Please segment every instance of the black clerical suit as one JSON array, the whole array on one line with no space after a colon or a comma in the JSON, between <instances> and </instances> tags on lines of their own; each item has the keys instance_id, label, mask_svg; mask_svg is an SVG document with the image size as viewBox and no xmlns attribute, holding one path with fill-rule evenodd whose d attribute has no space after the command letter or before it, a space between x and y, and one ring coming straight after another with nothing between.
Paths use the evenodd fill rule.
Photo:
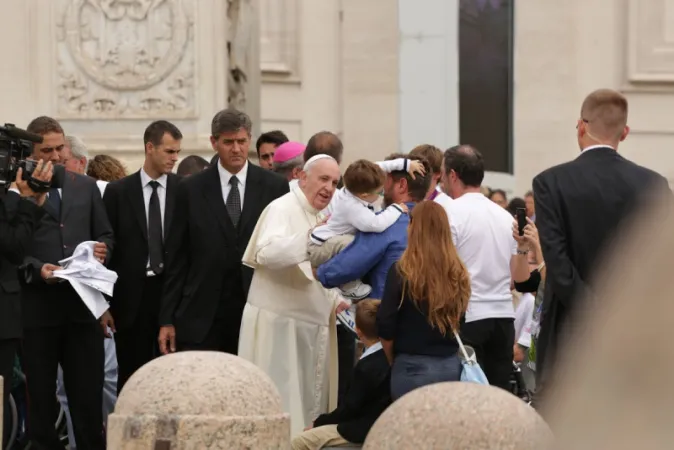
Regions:
<instances>
[{"instance_id":1,"label":"black clerical suit","mask_svg":"<svg viewBox=\"0 0 674 450\"><path fill-rule=\"evenodd\" d=\"M217 164L182 181L177 188L175 209L181 213L174 215L166 243L166 268L159 325L175 325L178 350L198 349L224 351L236 355L242 313L246 302L253 271L241 263L242 257L260 214L271 201L289 192L288 182L281 176L248 162L246 167L236 174L236 191L230 183L234 181L221 165ZM221 177L228 180L221 184ZM229 193L223 199L223 191Z\"/></svg>"},{"instance_id":2,"label":"black clerical suit","mask_svg":"<svg viewBox=\"0 0 674 450\"><path fill-rule=\"evenodd\" d=\"M14 361L22 334L21 317L20 286L17 274L17 268L22 262L27 248L32 240L34 231L44 211L31 200L21 199L19 194L12 192L1 193L0 201L0 375L4 381L3 404L5 408L4 423L4 436L0 436L4 449L9 431L9 413L6 407L12 384Z\"/></svg>"},{"instance_id":3,"label":"black clerical suit","mask_svg":"<svg viewBox=\"0 0 674 450\"><path fill-rule=\"evenodd\" d=\"M98 187L94 179L69 172L65 174L61 191L52 188L43 208L46 212L36 230L30 248L24 261L22 299L24 331L21 364L27 378L29 404L28 433L34 448L51 450L61 447L54 426L56 420L55 393L58 364L62 367L77 448L96 450L105 448L102 413L102 392L104 377L104 350L102 329L98 321L91 313L67 281L48 285L39 274L44 263L57 264L61 260L72 255L77 245L85 241L103 242L107 245L109 258L113 249L113 234Z\"/></svg>"},{"instance_id":4,"label":"black clerical suit","mask_svg":"<svg viewBox=\"0 0 674 450\"><path fill-rule=\"evenodd\" d=\"M611 147L586 148L575 160L551 168L538 175L533 182L537 226L547 270L541 325L536 354L537 392L554 376L556 353L564 347L570 328L575 320L572 314L581 309L578 302L584 300L603 251L619 227L654 191L669 192L669 187L665 178L624 158Z\"/></svg>"},{"instance_id":5,"label":"black clerical suit","mask_svg":"<svg viewBox=\"0 0 674 450\"><path fill-rule=\"evenodd\" d=\"M117 388L119 393L128 379L137 369L159 355L157 342L158 330L158 318L163 282L163 244L174 214L175 194L180 178L174 174L162 175L154 185L151 179L143 170L107 185L103 200L114 232L116 249L108 267L119 275L111 301L111 313L115 321L116 330L115 339L118 368ZM158 220L158 229L153 223ZM157 254L150 252L156 248Z\"/></svg>"}]
</instances>

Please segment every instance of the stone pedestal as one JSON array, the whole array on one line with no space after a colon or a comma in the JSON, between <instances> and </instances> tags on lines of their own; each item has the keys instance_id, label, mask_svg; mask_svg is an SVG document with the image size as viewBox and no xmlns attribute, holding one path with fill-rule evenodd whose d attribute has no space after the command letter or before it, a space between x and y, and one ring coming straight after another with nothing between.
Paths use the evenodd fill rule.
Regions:
<instances>
[{"instance_id":1,"label":"stone pedestal","mask_svg":"<svg viewBox=\"0 0 674 450\"><path fill-rule=\"evenodd\" d=\"M413 391L394 403L376 422L368 435L363 450L406 450L413 449L436 450L547 450L551 447L552 436L548 427L536 411L510 393L495 387L456 382L435 384Z\"/></svg>"},{"instance_id":2,"label":"stone pedestal","mask_svg":"<svg viewBox=\"0 0 674 450\"><path fill-rule=\"evenodd\" d=\"M263 450L290 449L290 419L288 413L283 413L279 394L270 379L254 365L233 355L216 352L182 352L158 358L144 366L130 378L120 395L114 413L109 416L107 432L108 448L116 450L169 450L236 449Z\"/></svg>"}]
</instances>

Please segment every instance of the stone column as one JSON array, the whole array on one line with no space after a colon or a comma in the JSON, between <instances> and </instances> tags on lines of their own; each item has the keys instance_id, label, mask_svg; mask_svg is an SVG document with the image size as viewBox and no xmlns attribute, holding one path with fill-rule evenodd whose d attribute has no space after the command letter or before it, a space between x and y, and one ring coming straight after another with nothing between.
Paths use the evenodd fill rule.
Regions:
<instances>
[{"instance_id":1,"label":"stone column","mask_svg":"<svg viewBox=\"0 0 674 450\"><path fill-rule=\"evenodd\" d=\"M368 450L405 450L414 449L435 450L446 449L461 450L484 449L551 450L552 434L543 420L536 411L514 395L499 388L464 382L435 384L414 390L391 405L376 422L367 437L363 449Z\"/></svg>"},{"instance_id":2,"label":"stone column","mask_svg":"<svg viewBox=\"0 0 674 450\"><path fill-rule=\"evenodd\" d=\"M286 450L290 448L290 415L283 412L279 393L270 379L252 363L232 355L218 352L181 352L156 359L144 366L131 377L120 394L113 414L109 416L107 431L108 448L118 450L163 450L212 449Z\"/></svg>"}]
</instances>

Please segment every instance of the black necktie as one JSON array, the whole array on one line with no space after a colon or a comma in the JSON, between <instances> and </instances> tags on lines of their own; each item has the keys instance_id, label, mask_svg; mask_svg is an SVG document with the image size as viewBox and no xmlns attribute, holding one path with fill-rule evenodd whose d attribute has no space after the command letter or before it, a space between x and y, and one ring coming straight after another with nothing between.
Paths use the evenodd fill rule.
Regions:
<instances>
[{"instance_id":1,"label":"black necktie","mask_svg":"<svg viewBox=\"0 0 674 450\"><path fill-rule=\"evenodd\" d=\"M238 187L238 179L236 176L232 176L229 182L231 186L229 194L226 201L226 208L233 224L236 229L241 215L241 202L240 193Z\"/></svg>"},{"instance_id":2,"label":"black necktie","mask_svg":"<svg viewBox=\"0 0 674 450\"><path fill-rule=\"evenodd\" d=\"M160 184L154 180L149 183L152 189L152 193L150 197L148 212L148 239L150 267L153 272L158 275L163 272L163 238L161 212L159 199L157 191Z\"/></svg>"}]
</instances>

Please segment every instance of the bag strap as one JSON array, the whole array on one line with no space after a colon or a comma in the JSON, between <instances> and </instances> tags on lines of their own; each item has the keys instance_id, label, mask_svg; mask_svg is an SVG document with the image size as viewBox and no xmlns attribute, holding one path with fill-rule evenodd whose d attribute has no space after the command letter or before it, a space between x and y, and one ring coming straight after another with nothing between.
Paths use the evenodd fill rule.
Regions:
<instances>
[{"instance_id":1,"label":"bag strap","mask_svg":"<svg viewBox=\"0 0 674 450\"><path fill-rule=\"evenodd\" d=\"M467 363L470 363L471 361L468 354L466 349L462 341L457 332L453 329L452 330L452 331L457 342L460 348L461 353L463 354L464 358Z\"/></svg>"}]
</instances>

